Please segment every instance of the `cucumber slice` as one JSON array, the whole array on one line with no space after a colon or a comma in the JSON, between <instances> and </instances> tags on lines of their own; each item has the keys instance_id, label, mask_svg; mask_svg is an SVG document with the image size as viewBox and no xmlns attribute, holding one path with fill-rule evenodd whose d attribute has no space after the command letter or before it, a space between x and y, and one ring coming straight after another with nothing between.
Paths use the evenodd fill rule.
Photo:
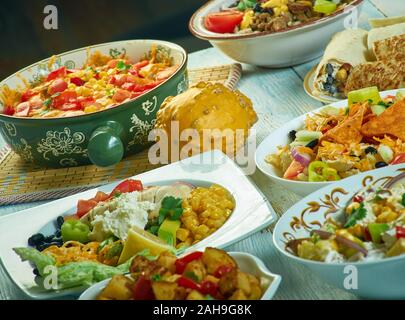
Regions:
<instances>
[{"instance_id":1,"label":"cucumber slice","mask_svg":"<svg viewBox=\"0 0 405 320\"><path fill-rule=\"evenodd\" d=\"M330 14L336 11L337 7L337 4L327 0L317 0L315 1L314 10L316 12L326 14Z\"/></svg>"},{"instance_id":2,"label":"cucumber slice","mask_svg":"<svg viewBox=\"0 0 405 320\"><path fill-rule=\"evenodd\" d=\"M379 115L385 111L386 109L386 107L382 105L375 105L371 106L371 109L374 114L378 116Z\"/></svg>"},{"instance_id":3,"label":"cucumber slice","mask_svg":"<svg viewBox=\"0 0 405 320\"><path fill-rule=\"evenodd\" d=\"M378 102L382 101L381 97L380 97L378 88L376 87L368 87L370 88L365 88L349 92L348 95L348 102L349 106L359 102L365 102L369 100L370 100L372 104L378 104Z\"/></svg>"},{"instance_id":4,"label":"cucumber slice","mask_svg":"<svg viewBox=\"0 0 405 320\"><path fill-rule=\"evenodd\" d=\"M299 130L301 131L297 131L295 141L306 141L308 142L316 139L320 139L322 135L322 133L321 132L305 130Z\"/></svg>"},{"instance_id":5,"label":"cucumber slice","mask_svg":"<svg viewBox=\"0 0 405 320\"><path fill-rule=\"evenodd\" d=\"M320 113L326 115L332 116L336 116L340 114L340 112L341 108L338 108L330 106L327 106L321 110Z\"/></svg>"}]
</instances>

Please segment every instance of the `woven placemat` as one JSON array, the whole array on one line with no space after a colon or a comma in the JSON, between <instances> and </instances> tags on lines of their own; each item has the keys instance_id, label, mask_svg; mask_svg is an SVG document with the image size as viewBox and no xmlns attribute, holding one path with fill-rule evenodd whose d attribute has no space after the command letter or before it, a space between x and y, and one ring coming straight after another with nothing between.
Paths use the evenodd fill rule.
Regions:
<instances>
[{"instance_id":1,"label":"woven placemat","mask_svg":"<svg viewBox=\"0 0 405 320\"><path fill-rule=\"evenodd\" d=\"M147 150L132 156L126 158L116 165L107 168L103 168L92 165L78 167L55 169L46 169L30 164L23 162L19 156L12 151L8 146L0 150L0 206L28 202L55 199L59 198L90 189L97 186L132 176L158 167L149 163L147 155ZM191 85L200 81L209 81L222 83L229 88L234 88L241 76L242 69L240 64L226 65L188 70Z\"/></svg>"}]
</instances>

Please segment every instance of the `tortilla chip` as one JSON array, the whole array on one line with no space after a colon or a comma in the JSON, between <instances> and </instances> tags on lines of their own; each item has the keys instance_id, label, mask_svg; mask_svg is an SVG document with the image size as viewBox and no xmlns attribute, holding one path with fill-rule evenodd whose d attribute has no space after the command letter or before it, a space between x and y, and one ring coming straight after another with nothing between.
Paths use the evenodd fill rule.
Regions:
<instances>
[{"instance_id":1,"label":"tortilla chip","mask_svg":"<svg viewBox=\"0 0 405 320\"><path fill-rule=\"evenodd\" d=\"M362 134L367 137L374 137L382 136L388 134L398 138L405 142L405 97L388 108L382 113L378 116L369 121L362 126L361 131Z\"/></svg>"},{"instance_id":2,"label":"tortilla chip","mask_svg":"<svg viewBox=\"0 0 405 320\"><path fill-rule=\"evenodd\" d=\"M400 61L396 60L385 60L381 61L371 62L359 65L353 68L347 80L345 88L345 94L347 95L351 91L374 86L378 87L380 91L405 87L405 60Z\"/></svg>"},{"instance_id":3,"label":"tortilla chip","mask_svg":"<svg viewBox=\"0 0 405 320\"><path fill-rule=\"evenodd\" d=\"M321 139L331 141L342 144L360 143L363 137L360 130L361 130L364 115L368 107L368 103L364 103L359 106L359 108L356 104L357 112L353 115L349 115L348 117L335 127L327 132Z\"/></svg>"},{"instance_id":4,"label":"tortilla chip","mask_svg":"<svg viewBox=\"0 0 405 320\"><path fill-rule=\"evenodd\" d=\"M390 38L379 41L373 43L373 50L377 60L392 60L401 61L405 60L405 34L400 35L396 36Z\"/></svg>"}]
</instances>

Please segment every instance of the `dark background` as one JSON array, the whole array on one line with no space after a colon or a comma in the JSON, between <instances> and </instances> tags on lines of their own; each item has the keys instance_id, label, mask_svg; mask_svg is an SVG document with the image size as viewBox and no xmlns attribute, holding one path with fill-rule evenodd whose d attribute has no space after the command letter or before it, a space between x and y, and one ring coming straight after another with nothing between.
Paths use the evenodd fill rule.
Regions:
<instances>
[{"instance_id":1,"label":"dark background","mask_svg":"<svg viewBox=\"0 0 405 320\"><path fill-rule=\"evenodd\" d=\"M0 32L1 36L0 65L0 80L26 66L55 54L81 47L105 42L128 39L156 39L167 40L181 44L189 53L209 46L209 43L195 38L190 33L188 29L188 21L194 11L207 1L204 0L53 0L0 0ZM55 5L58 10L58 30L46 30L43 25L43 21L46 16L43 12L46 5Z\"/></svg>"}]
</instances>

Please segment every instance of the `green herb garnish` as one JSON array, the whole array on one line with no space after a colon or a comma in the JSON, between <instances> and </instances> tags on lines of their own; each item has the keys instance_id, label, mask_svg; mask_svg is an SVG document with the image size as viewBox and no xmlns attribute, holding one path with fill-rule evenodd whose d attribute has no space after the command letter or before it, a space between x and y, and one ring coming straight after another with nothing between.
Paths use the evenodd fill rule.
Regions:
<instances>
[{"instance_id":1,"label":"green herb garnish","mask_svg":"<svg viewBox=\"0 0 405 320\"><path fill-rule=\"evenodd\" d=\"M51 104L52 103L52 99L51 98L47 98L49 99L46 99L43 103L44 106L48 108Z\"/></svg>"},{"instance_id":2,"label":"green herb garnish","mask_svg":"<svg viewBox=\"0 0 405 320\"><path fill-rule=\"evenodd\" d=\"M178 220L181 216L183 212L182 203L183 200L181 198L177 198L170 196L163 198L159 212L158 224L161 225L166 217L169 217L170 220Z\"/></svg>"},{"instance_id":3,"label":"green herb garnish","mask_svg":"<svg viewBox=\"0 0 405 320\"><path fill-rule=\"evenodd\" d=\"M348 219L345 225L344 224L344 228L348 228L354 226L358 220L360 220L366 217L367 212L365 208L363 203L360 203L360 205L357 209L353 209L351 214Z\"/></svg>"},{"instance_id":4,"label":"green herb garnish","mask_svg":"<svg viewBox=\"0 0 405 320\"><path fill-rule=\"evenodd\" d=\"M131 68L131 65L124 64L126 63L123 61L119 61L118 63L117 61L116 68L120 71L125 71Z\"/></svg>"},{"instance_id":5,"label":"green herb garnish","mask_svg":"<svg viewBox=\"0 0 405 320\"><path fill-rule=\"evenodd\" d=\"M156 282L157 281L161 281L162 277L160 274L154 274L153 276L152 274L151 280Z\"/></svg>"},{"instance_id":6,"label":"green herb garnish","mask_svg":"<svg viewBox=\"0 0 405 320\"><path fill-rule=\"evenodd\" d=\"M200 281L199 280L198 277L195 273L191 271L188 271L184 273L184 276L196 282Z\"/></svg>"},{"instance_id":7,"label":"green herb garnish","mask_svg":"<svg viewBox=\"0 0 405 320\"><path fill-rule=\"evenodd\" d=\"M405 192L402 196L402 200L401 203L405 208Z\"/></svg>"},{"instance_id":8,"label":"green herb garnish","mask_svg":"<svg viewBox=\"0 0 405 320\"><path fill-rule=\"evenodd\" d=\"M253 8L255 6L256 2L256 0L240 0L239 4L237 5L237 9L240 11L245 11L247 9Z\"/></svg>"}]
</instances>

